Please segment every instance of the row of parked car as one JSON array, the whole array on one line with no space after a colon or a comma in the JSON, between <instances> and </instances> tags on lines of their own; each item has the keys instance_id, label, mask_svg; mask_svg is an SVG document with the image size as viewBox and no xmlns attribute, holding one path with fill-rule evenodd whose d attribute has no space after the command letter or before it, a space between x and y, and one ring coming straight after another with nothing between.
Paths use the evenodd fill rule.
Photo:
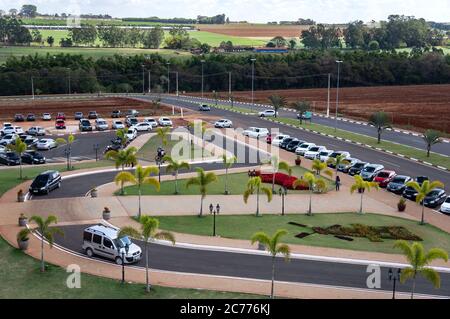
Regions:
<instances>
[{"instance_id":1,"label":"row of parked car","mask_svg":"<svg viewBox=\"0 0 450 319\"><path fill-rule=\"evenodd\" d=\"M429 178L425 176L412 177L399 174L395 171L386 169L383 164L372 163L366 162L353 157L346 151L341 151L329 150L324 146L309 142L284 134L279 134L275 136L271 136L266 128L250 128L244 132L244 135L255 137L265 136L267 143L277 146L288 151L293 152L297 155L313 160L318 159L323 162L326 162L329 167L350 175L360 175L364 180L377 182L381 188L385 188L388 191L402 196L407 199L415 201L417 193L415 189L406 185L409 181L415 181L420 185ZM440 211L446 214L450 214L450 196L447 195L444 189L436 188L427 195L423 201L424 205L431 208L438 208L440 205ZM345 158L345 162L340 164L336 168L334 159L340 155Z\"/></svg>"},{"instance_id":2,"label":"row of parked car","mask_svg":"<svg viewBox=\"0 0 450 319\"><path fill-rule=\"evenodd\" d=\"M35 121L37 118L34 113L30 113L25 116L19 113L14 115L14 122ZM95 111L89 111L86 117L83 113L79 111L74 113L74 119L79 120L85 117L89 119L96 119L101 116ZM51 121L52 117L51 113L46 112L41 114L41 120L46 121ZM123 116L138 116L139 112L134 109L129 109ZM111 113L111 118L118 118L122 116L122 113L120 110L113 110ZM64 112L58 112L54 120L66 120L66 116Z\"/></svg>"}]
</instances>

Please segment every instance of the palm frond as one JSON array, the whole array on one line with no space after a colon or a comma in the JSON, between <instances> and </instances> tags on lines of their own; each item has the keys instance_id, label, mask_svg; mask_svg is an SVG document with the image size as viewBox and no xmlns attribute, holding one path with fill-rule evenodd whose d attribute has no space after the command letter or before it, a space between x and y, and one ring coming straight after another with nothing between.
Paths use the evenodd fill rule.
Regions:
<instances>
[{"instance_id":1,"label":"palm frond","mask_svg":"<svg viewBox=\"0 0 450 319\"><path fill-rule=\"evenodd\" d=\"M119 231L117 236L120 238L127 236L132 237L137 239L141 239L142 238L142 234L138 230L131 226L123 226Z\"/></svg>"},{"instance_id":2,"label":"palm frond","mask_svg":"<svg viewBox=\"0 0 450 319\"><path fill-rule=\"evenodd\" d=\"M175 244L175 236L171 232L165 231L161 231L156 234L155 233L155 238L157 239L170 241L173 244Z\"/></svg>"},{"instance_id":3,"label":"palm frond","mask_svg":"<svg viewBox=\"0 0 450 319\"><path fill-rule=\"evenodd\" d=\"M421 275L426 279L432 283L435 288L440 288L440 284L441 282L439 273L435 270L431 268L427 267L420 269L420 271Z\"/></svg>"}]
</instances>

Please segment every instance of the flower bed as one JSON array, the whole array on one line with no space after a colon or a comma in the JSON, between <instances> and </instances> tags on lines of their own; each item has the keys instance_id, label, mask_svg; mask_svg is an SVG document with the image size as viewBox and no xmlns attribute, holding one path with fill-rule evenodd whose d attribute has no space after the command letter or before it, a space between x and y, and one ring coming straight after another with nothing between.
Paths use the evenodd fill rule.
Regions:
<instances>
[{"instance_id":1,"label":"flower bed","mask_svg":"<svg viewBox=\"0 0 450 319\"><path fill-rule=\"evenodd\" d=\"M277 172L279 173L275 173L275 184L285 187L288 189L294 189L293 185L294 183L298 178L294 176L290 176L286 174ZM261 171L256 171L256 176L260 176L263 183L268 183L272 184L274 175L273 173L261 173ZM305 182L300 185L298 185L295 189L298 190L309 190L309 185Z\"/></svg>"}]
</instances>

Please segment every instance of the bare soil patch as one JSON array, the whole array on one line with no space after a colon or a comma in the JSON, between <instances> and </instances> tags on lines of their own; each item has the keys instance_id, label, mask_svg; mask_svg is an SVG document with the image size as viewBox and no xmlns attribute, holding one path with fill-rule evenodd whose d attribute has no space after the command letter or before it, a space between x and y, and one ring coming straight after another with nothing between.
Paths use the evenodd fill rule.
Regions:
<instances>
[{"instance_id":1,"label":"bare soil patch","mask_svg":"<svg viewBox=\"0 0 450 319\"><path fill-rule=\"evenodd\" d=\"M339 113L346 117L367 121L371 114L377 111L387 112L390 116L394 126L414 129L421 131L431 128L450 133L450 84L443 85L390 86L341 88L339 92ZM286 97L289 103L300 100L312 101L314 110L325 114L327 107L327 88L322 89L304 89L255 91L255 103L261 103L268 104L268 96L276 94ZM232 93L237 100L251 102L251 91L237 91ZM334 114L336 103L336 90L332 88L330 96L330 114ZM224 99L229 95L226 91L221 94Z\"/></svg>"},{"instance_id":2,"label":"bare soil patch","mask_svg":"<svg viewBox=\"0 0 450 319\"><path fill-rule=\"evenodd\" d=\"M244 37L263 37L263 38L279 36L288 37L300 37L301 31L309 28L309 26L291 25L266 25L244 24L229 24L227 25L202 25L198 26L198 31L204 31L221 34L233 36Z\"/></svg>"}]
</instances>

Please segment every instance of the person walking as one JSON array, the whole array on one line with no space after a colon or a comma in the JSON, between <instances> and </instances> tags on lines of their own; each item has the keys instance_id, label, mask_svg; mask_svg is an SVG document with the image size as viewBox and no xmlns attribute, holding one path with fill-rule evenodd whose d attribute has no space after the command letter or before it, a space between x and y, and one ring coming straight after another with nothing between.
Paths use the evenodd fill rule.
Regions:
<instances>
[{"instance_id":1,"label":"person walking","mask_svg":"<svg viewBox=\"0 0 450 319\"><path fill-rule=\"evenodd\" d=\"M340 182L340 178L337 174L335 182L336 190L337 191L341 190L340 189L340 185L341 181Z\"/></svg>"}]
</instances>

